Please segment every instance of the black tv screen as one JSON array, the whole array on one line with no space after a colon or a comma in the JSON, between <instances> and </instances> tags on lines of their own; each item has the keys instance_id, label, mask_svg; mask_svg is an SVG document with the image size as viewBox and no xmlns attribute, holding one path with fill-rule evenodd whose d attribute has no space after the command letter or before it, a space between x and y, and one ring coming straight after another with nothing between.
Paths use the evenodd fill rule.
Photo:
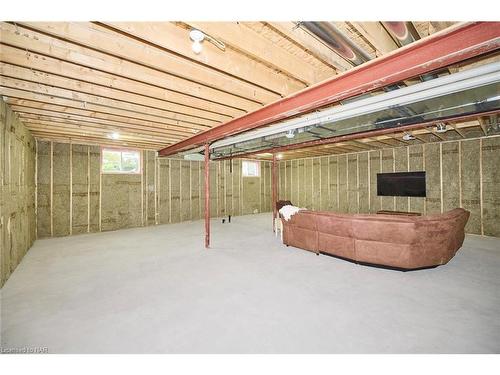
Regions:
<instances>
[{"instance_id":1,"label":"black tv screen","mask_svg":"<svg viewBox=\"0 0 500 375\"><path fill-rule=\"evenodd\" d=\"M426 182L425 171L419 171L417 172L380 173L377 174L377 196L395 196L418 197L426 197Z\"/></svg>"}]
</instances>

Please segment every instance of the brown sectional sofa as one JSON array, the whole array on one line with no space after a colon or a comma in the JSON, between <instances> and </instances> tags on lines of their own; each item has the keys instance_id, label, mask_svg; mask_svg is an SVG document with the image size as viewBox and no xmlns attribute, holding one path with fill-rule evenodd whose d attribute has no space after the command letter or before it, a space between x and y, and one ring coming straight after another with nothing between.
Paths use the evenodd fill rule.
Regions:
<instances>
[{"instance_id":1,"label":"brown sectional sofa","mask_svg":"<svg viewBox=\"0 0 500 375\"><path fill-rule=\"evenodd\" d=\"M446 264L463 244L464 236L464 228L470 213L464 209L458 208L441 214L425 216L400 216L377 214L339 214L330 212L312 211L305 210L293 215L289 221L283 219L283 240L284 244L304 249L317 253L325 253L357 262L403 269L417 269Z\"/></svg>"}]
</instances>

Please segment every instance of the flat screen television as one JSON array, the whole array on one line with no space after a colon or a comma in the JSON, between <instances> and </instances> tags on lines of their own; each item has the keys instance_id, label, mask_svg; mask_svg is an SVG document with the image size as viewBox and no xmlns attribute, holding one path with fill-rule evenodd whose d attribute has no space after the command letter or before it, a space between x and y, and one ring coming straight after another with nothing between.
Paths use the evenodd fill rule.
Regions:
<instances>
[{"instance_id":1,"label":"flat screen television","mask_svg":"<svg viewBox=\"0 0 500 375\"><path fill-rule=\"evenodd\" d=\"M394 196L417 197L426 197L426 178L425 171L420 171L416 172L408 172L386 173L377 173L377 196Z\"/></svg>"}]
</instances>

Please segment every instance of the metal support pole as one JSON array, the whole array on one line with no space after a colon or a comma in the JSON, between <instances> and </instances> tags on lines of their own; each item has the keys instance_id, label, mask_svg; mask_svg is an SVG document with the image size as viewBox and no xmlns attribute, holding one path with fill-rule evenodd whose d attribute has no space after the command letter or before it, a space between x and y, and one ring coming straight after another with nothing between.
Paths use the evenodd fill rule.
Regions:
<instances>
[{"instance_id":1,"label":"metal support pole","mask_svg":"<svg viewBox=\"0 0 500 375\"><path fill-rule=\"evenodd\" d=\"M276 170L277 166L276 159L276 155L277 154L273 153L272 162L272 199L273 221L273 232L276 232L276 225L277 209L276 211L277 191Z\"/></svg>"},{"instance_id":2,"label":"metal support pole","mask_svg":"<svg viewBox=\"0 0 500 375\"><path fill-rule=\"evenodd\" d=\"M207 142L205 145L205 185L205 248L209 248L210 242L210 184L209 161L209 145Z\"/></svg>"}]
</instances>

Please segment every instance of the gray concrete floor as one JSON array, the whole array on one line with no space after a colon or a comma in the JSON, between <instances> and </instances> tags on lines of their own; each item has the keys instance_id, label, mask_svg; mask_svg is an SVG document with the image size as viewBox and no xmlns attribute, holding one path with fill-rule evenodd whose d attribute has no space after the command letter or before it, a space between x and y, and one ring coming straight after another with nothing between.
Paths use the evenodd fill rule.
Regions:
<instances>
[{"instance_id":1,"label":"gray concrete floor","mask_svg":"<svg viewBox=\"0 0 500 375\"><path fill-rule=\"evenodd\" d=\"M52 353L403 353L500 353L500 239L475 236L468 236L463 247L449 264L433 269L406 273L363 266L281 245L269 229L271 221L269 213L233 218L233 223L222 225L219 220L213 220L213 247L207 251L203 249L203 221L175 224L37 241L1 291L1 347L46 347Z\"/></svg>"}]
</instances>

